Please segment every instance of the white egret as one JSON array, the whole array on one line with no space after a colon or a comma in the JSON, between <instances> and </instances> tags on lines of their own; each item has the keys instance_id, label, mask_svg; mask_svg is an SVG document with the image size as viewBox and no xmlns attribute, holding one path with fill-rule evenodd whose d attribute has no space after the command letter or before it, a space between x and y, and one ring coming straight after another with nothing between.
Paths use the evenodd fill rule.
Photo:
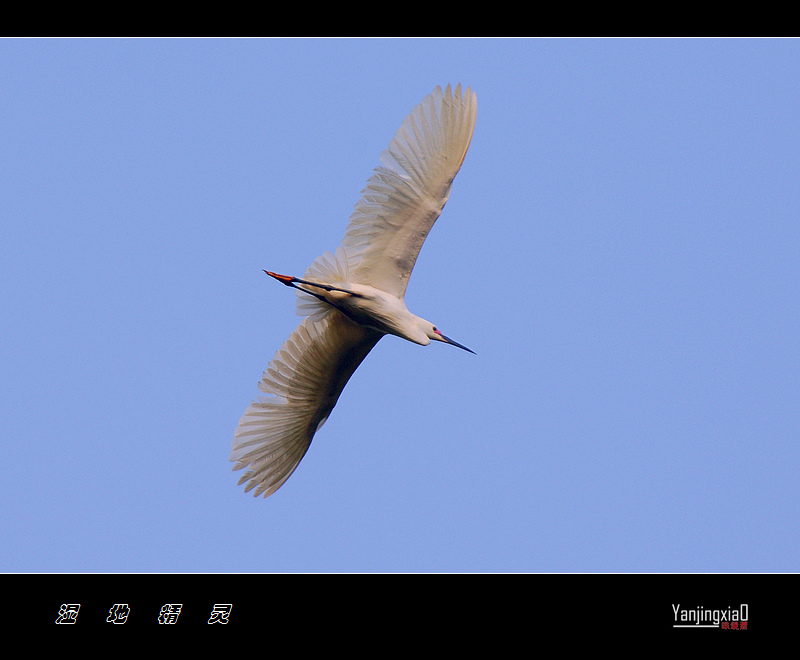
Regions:
<instances>
[{"instance_id":1,"label":"white egret","mask_svg":"<svg viewBox=\"0 0 800 660\"><path fill-rule=\"evenodd\" d=\"M313 437L327 419L351 375L383 335L392 334L424 346L434 339L473 352L442 334L435 325L409 312L404 301L406 286L421 247L448 198L453 181L465 157L473 133L477 107L476 96L468 87L462 96L460 84L452 92L449 84L443 92L439 86L410 112L384 152L350 218L341 247L316 259L301 278L264 272L298 291L297 314L306 317L278 350L259 383L259 390L272 396L257 399L247 408L236 429L230 457L235 470L247 468L239 483L247 482L245 492L255 489L254 496L272 494L289 478L310 446Z\"/></svg>"}]
</instances>

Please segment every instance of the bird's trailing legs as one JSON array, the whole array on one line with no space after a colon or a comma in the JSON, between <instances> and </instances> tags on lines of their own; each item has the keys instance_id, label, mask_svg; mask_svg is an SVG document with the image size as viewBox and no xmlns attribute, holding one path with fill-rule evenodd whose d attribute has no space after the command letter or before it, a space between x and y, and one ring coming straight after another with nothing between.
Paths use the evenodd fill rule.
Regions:
<instances>
[{"instance_id":1,"label":"bird's trailing legs","mask_svg":"<svg viewBox=\"0 0 800 660\"><path fill-rule=\"evenodd\" d=\"M363 295L346 289L336 287L331 285L308 281L292 276L279 274L264 270L265 273L287 286L296 288L306 293L322 299L320 296L302 287L297 286L298 283L314 287L320 288L326 291L337 291L345 293L355 297L364 297Z\"/></svg>"}]
</instances>

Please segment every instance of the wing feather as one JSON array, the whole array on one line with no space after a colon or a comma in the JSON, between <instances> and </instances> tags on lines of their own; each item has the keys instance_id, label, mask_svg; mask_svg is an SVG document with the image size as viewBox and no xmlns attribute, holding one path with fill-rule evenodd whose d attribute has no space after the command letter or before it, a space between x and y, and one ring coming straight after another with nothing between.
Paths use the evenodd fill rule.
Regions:
<instances>
[{"instance_id":1,"label":"wing feather","mask_svg":"<svg viewBox=\"0 0 800 660\"><path fill-rule=\"evenodd\" d=\"M238 484L247 482L246 493L255 488L255 496L272 494L289 478L305 454L316 432L329 416L351 375L381 337L381 333L356 325L335 309L318 322L308 317L293 331L269 364L259 385L260 391L273 396L260 397L247 408L235 432L230 460L235 463L233 470L247 468Z\"/></svg>"},{"instance_id":2,"label":"wing feather","mask_svg":"<svg viewBox=\"0 0 800 660\"><path fill-rule=\"evenodd\" d=\"M402 298L421 247L448 198L452 183L464 160L474 129L477 107L476 96L468 87L462 96L460 84L453 93L449 85L443 92L439 86L408 115L381 157L381 163L370 178L350 218L342 244L347 257L352 282L367 284Z\"/></svg>"}]
</instances>

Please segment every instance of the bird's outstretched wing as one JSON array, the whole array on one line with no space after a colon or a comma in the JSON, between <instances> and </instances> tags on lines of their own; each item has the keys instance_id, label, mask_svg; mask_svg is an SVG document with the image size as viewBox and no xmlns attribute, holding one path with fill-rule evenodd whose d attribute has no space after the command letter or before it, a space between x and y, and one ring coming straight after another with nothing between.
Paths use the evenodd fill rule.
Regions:
<instances>
[{"instance_id":1,"label":"bird's outstretched wing","mask_svg":"<svg viewBox=\"0 0 800 660\"><path fill-rule=\"evenodd\" d=\"M255 497L262 494L266 497L277 490L291 475L305 454L315 433L329 416L350 376L382 336L379 332L356 325L335 309L318 321L307 318L295 329L271 361L259 384L259 390L273 396L259 398L247 408L235 432L230 460L235 463L234 470L248 468L238 483L248 482L245 492L255 488Z\"/></svg>"},{"instance_id":2,"label":"bird's outstretched wing","mask_svg":"<svg viewBox=\"0 0 800 660\"><path fill-rule=\"evenodd\" d=\"M410 112L381 156L381 164L375 169L350 218L342 244L347 256L350 281L373 286L402 299L420 249L447 200L452 183L462 164L471 140L476 119L477 103L475 94L468 87L462 96L460 84L452 92L449 84L443 92L439 86Z\"/></svg>"}]
</instances>

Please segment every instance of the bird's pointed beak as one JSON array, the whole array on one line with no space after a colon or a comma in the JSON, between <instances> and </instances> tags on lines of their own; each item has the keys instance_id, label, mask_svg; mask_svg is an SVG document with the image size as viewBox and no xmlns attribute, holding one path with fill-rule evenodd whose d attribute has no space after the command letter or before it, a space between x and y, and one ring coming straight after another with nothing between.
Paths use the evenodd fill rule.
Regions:
<instances>
[{"instance_id":1,"label":"bird's pointed beak","mask_svg":"<svg viewBox=\"0 0 800 660\"><path fill-rule=\"evenodd\" d=\"M434 332L439 340L452 345L469 352L475 355L475 352L465 346L458 343L448 337L444 335L439 331L435 330Z\"/></svg>"}]
</instances>

